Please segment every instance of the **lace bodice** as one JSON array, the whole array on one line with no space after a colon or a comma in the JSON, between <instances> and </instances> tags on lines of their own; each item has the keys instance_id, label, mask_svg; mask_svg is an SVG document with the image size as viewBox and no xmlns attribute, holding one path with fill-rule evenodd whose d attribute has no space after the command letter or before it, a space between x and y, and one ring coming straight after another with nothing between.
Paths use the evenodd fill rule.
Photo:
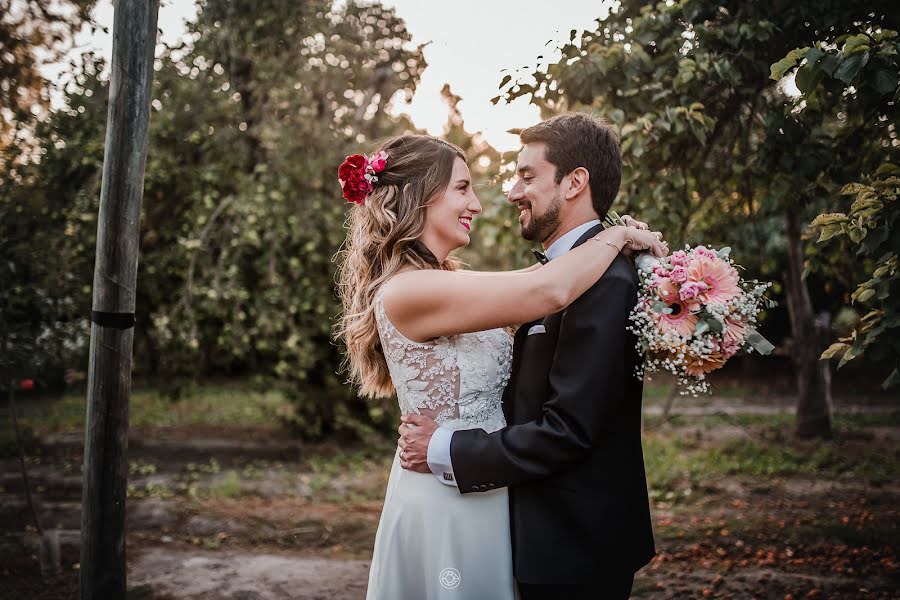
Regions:
<instances>
[{"instance_id":1,"label":"lace bodice","mask_svg":"<svg viewBox=\"0 0 900 600\"><path fill-rule=\"evenodd\" d=\"M492 433L506 425L501 406L503 391L509 379L512 359L512 338L507 331L500 329L442 337L423 343L412 341L401 334L388 319L382 301L382 296L380 292L376 296L376 321L390 374L396 390L402 414L416 413L431 417L440 425L453 430L480 428Z\"/></svg>"}]
</instances>

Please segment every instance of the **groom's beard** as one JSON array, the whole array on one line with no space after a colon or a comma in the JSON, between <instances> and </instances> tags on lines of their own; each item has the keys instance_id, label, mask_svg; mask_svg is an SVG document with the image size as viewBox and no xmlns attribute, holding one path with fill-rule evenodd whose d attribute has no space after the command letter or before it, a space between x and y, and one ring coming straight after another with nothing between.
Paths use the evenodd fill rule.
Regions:
<instances>
[{"instance_id":1,"label":"groom's beard","mask_svg":"<svg viewBox=\"0 0 900 600\"><path fill-rule=\"evenodd\" d=\"M560 221L559 217L562 206L562 200L557 189L546 211L539 216L535 215L531 206L528 209L531 214L529 220L522 227L521 234L523 238L527 240L541 243L552 235L560 227Z\"/></svg>"}]
</instances>

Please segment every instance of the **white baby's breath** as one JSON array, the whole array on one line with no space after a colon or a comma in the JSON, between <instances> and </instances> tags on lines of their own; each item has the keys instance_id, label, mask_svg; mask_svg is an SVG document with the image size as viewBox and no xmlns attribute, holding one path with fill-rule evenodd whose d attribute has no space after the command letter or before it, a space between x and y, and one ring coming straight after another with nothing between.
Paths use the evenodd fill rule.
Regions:
<instances>
[{"instance_id":1,"label":"white baby's breath","mask_svg":"<svg viewBox=\"0 0 900 600\"><path fill-rule=\"evenodd\" d=\"M681 262L686 267L701 258L716 263L718 269L729 272L737 266L730 257L730 248L717 251L700 246L694 249L686 245L683 252L663 260L643 255L638 257L637 263L640 285L638 301L630 316L629 330L637 336L636 348L644 357L643 364L636 367L635 376L642 378L656 372L669 372L677 378L680 394L695 396L709 391L708 372L719 368L738 351L746 348L748 352L754 350L747 342L747 335L756 324L763 305L772 306L773 302L763 296L771 283L740 279L735 272L729 277L738 277L739 292L726 301L712 301L705 303L689 300L683 303L680 297L669 304L663 302L656 290L667 279L675 267L673 260ZM681 334L667 321L678 318L672 307L685 310L688 302L693 302L692 318L696 318L697 326L690 335Z\"/></svg>"}]
</instances>

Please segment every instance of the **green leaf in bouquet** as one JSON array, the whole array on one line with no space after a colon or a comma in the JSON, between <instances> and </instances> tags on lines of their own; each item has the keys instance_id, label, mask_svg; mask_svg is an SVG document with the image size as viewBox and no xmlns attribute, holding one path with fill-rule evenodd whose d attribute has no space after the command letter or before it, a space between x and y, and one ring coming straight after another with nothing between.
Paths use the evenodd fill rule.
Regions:
<instances>
[{"instance_id":1,"label":"green leaf in bouquet","mask_svg":"<svg viewBox=\"0 0 900 600\"><path fill-rule=\"evenodd\" d=\"M697 322L695 328L694 335L701 335L707 332L710 328L706 320L701 320Z\"/></svg>"},{"instance_id":2,"label":"green leaf in bouquet","mask_svg":"<svg viewBox=\"0 0 900 600\"><path fill-rule=\"evenodd\" d=\"M653 303L653 310L658 313L669 314L671 313L664 313L667 308L671 311L666 303L658 300Z\"/></svg>"},{"instance_id":3,"label":"green leaf in bouquet","mask_svg":"<svg viewBox=\"0 0 900 600\"><path fill-rule=\"evenodd\" d=\"M717 254L719 258L724 259L728 258L732 250L732 248L727 246L720 249Z\"/></svg>"},{"instance_id":4,"label":"green leaf in bouquet","mask_svg":"<svg viewBox=\"0 0 900 600\"><path fill-rule=\"evenodd\" d=\"M748 329L748 333L746 337L746 342L754 349L762 355L768 355L774 350L774 346L755 329L752 327Z\"/></svg>"},{"instance_id":5,"label":"green leaf in bouquet","mask_svg":"<svg viewBox=\"0 0 900 600\"><path fill-rule=\"evenodd\" d=\"M609 211L607 215L602 224L605 229L615 226L625 226L625 222L616 211Z\"/></svg>"}]
</instances>

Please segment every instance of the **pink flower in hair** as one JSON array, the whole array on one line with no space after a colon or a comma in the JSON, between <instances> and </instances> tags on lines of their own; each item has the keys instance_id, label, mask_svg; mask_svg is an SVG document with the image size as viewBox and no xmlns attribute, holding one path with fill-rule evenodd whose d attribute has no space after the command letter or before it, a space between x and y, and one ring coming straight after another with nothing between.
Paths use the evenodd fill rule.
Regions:
<instances>
[{"instance_id":1,"label":"pink flower in hair","mask_svg":"<svg viewBox=\"0 0 900 600\"><path fill-rule=\"evenodd\" d=\"M374 173L379 173L385 169L388 156L386 152L382 150L375 154L369 161L369 165Z\"/></svg>"}]
</instances>

